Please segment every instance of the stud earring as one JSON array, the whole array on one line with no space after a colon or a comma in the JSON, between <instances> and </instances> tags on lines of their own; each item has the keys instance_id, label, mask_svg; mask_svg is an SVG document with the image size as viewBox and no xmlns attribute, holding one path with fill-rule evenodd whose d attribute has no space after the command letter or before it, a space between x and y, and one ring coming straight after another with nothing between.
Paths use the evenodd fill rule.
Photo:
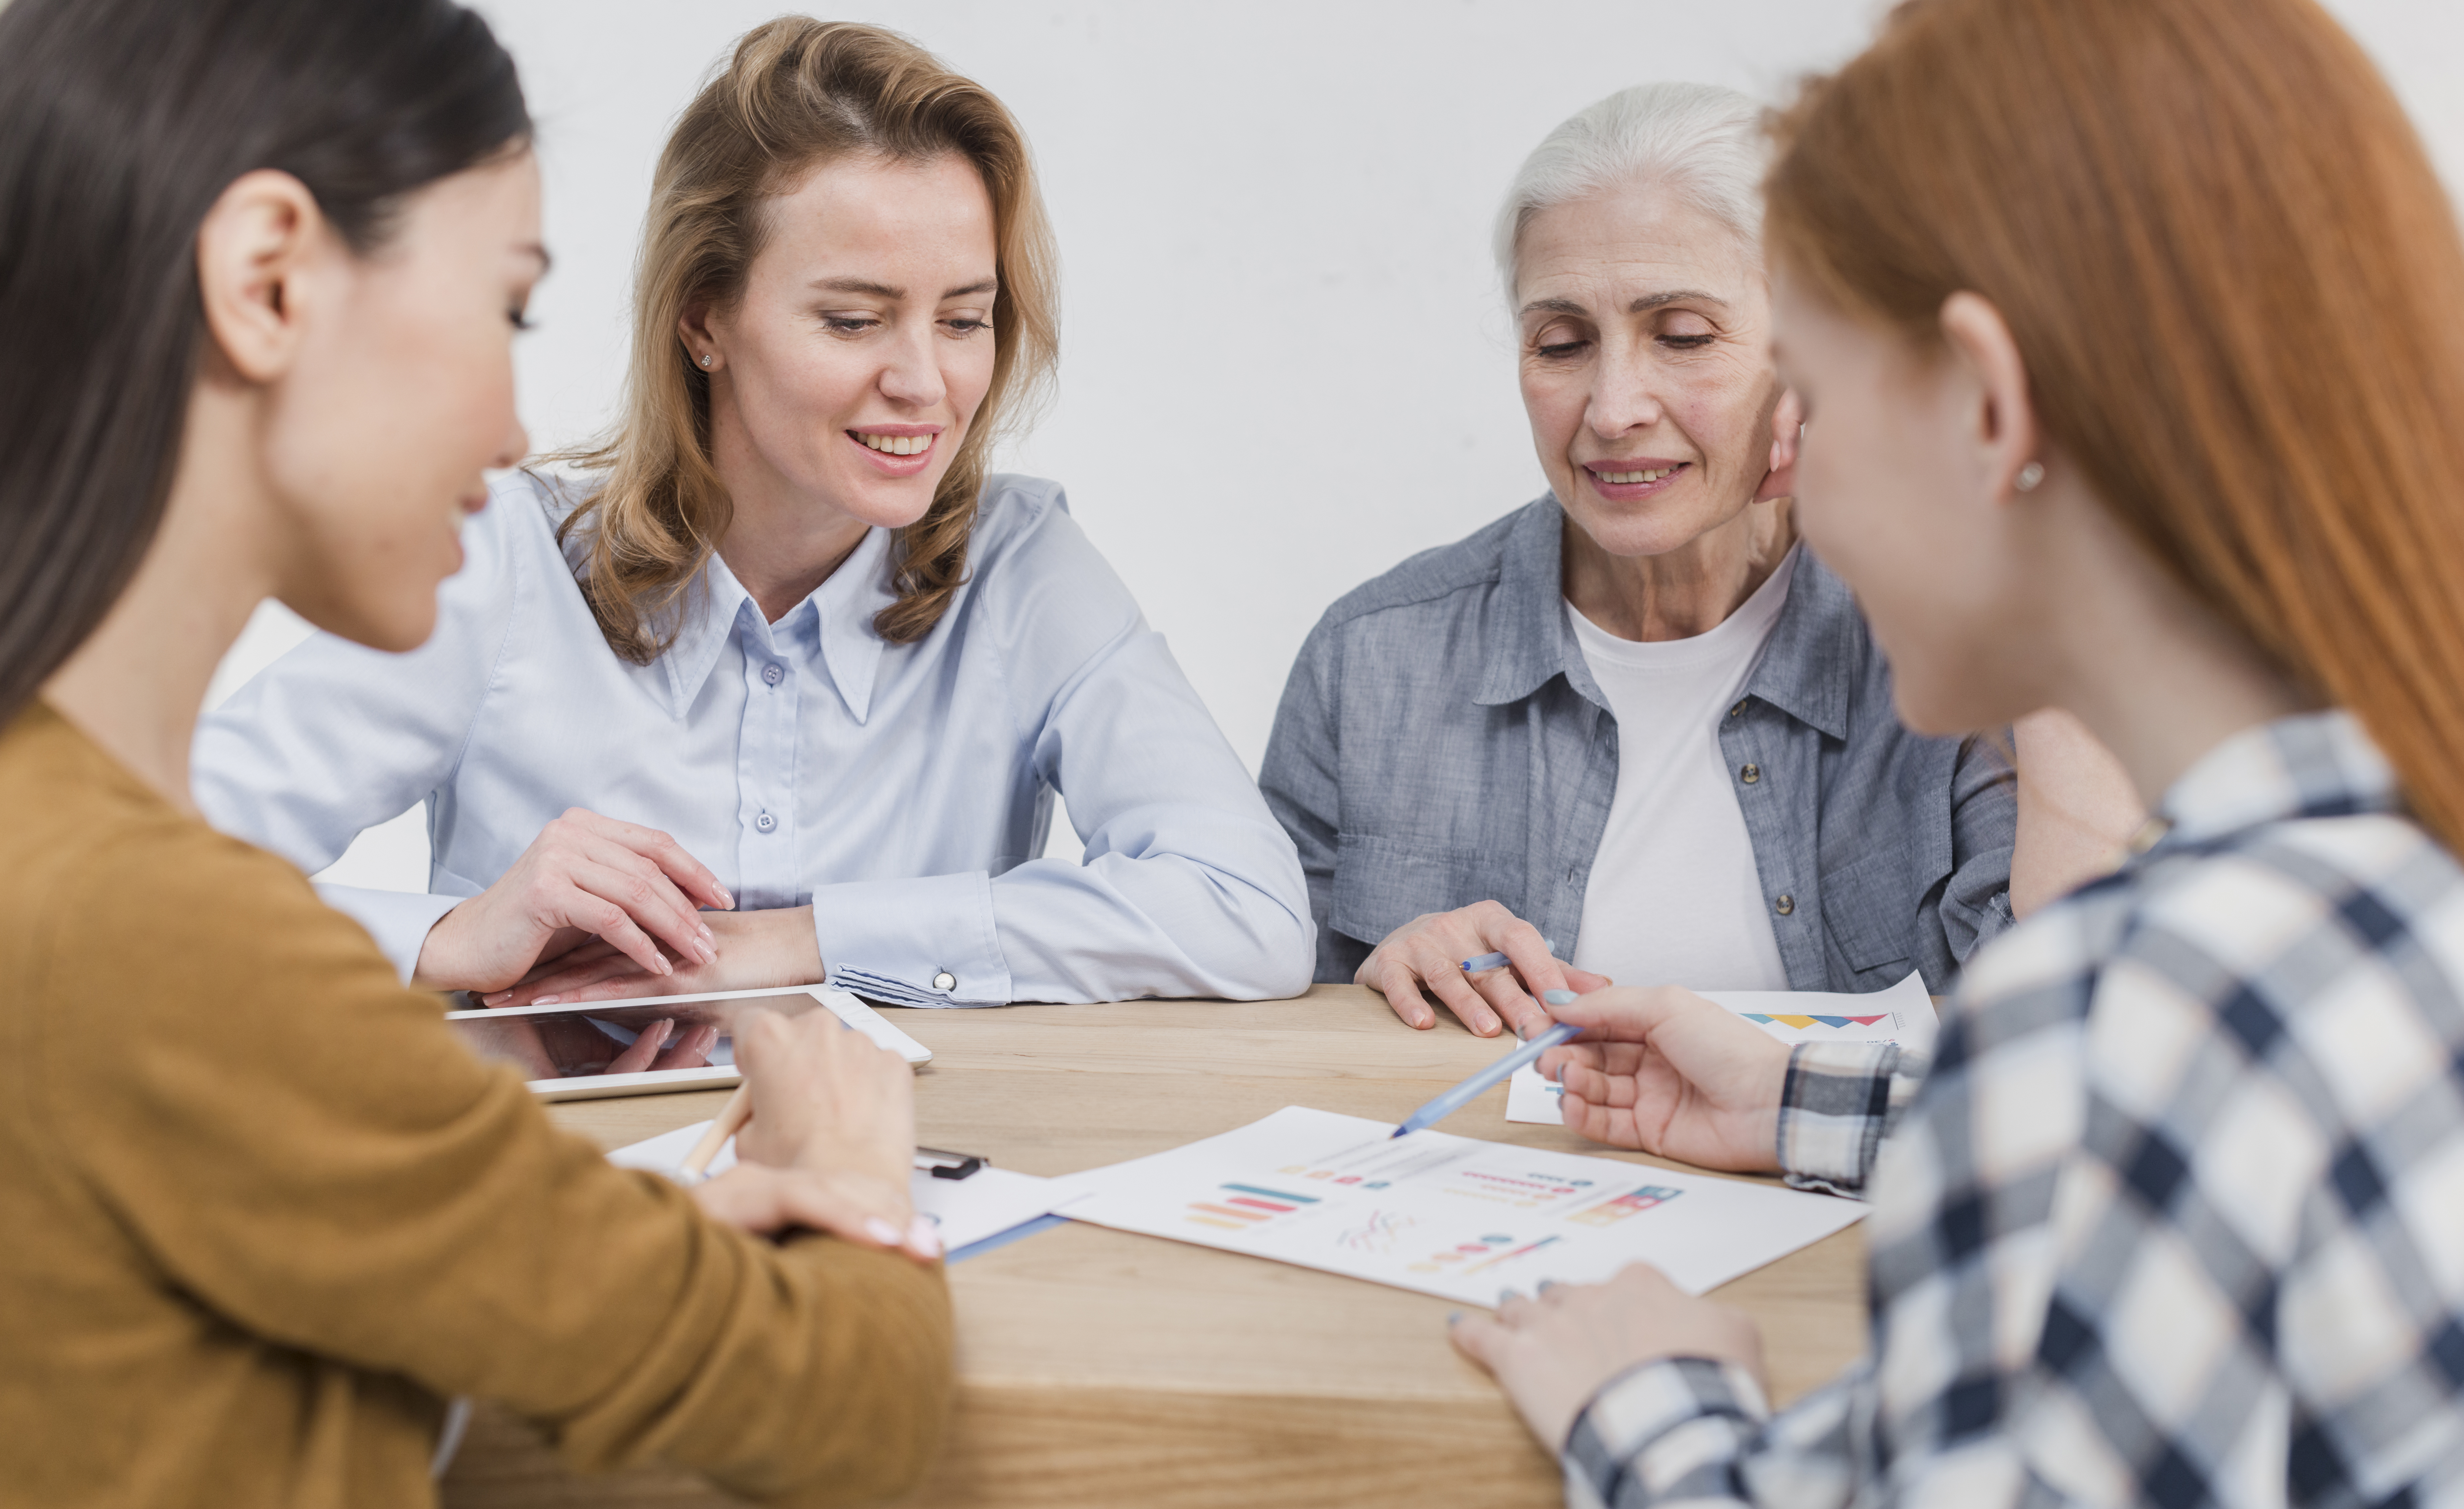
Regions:
<instances>
[{"instance_id":1,"label":"stud earring","mask_svg":"<svg viewBox=\"0 0 2464 1509\"><path fill-rule=\"evenodd\" d=\"M2039 462L2030 461L2021 468L2014 477L2015 490L2024 493L2033 491L2044 479L2045 470Z\"/></svg>"},{"instance_id":2,"label":"stud earring","mask_svg":"<svg viewBox=\"0 0 2464 1509\"><path fill-rule=\"evenodd\" d=\"M706 370L711 367L713 360L712 355L705 353L699 357L699 366Z\"/></svg>"}]
</instances>

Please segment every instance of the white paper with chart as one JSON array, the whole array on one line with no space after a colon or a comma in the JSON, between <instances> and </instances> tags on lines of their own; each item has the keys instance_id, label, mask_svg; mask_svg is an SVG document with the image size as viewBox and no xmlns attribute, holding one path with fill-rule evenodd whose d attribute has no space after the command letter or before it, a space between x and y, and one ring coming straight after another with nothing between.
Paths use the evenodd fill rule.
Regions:
<instances>
[{"instance_id":1,"label":"white paper with chart","mask_svg":"<svg viewBox=\"0 0 2464 1509\"><path fill-rule=\"evenodd\" d=\"M1075 1196L1055 1207L1069 1218L1297 1264L1485 1306L1508 1287L1528 1293L1541 1280L1597 1282L1635 1261L1651 1261L1687 1292L1701 1293L1854 1223L1864 1211L1855 1201L1598 1158L1529 1149L1425 1131L1396 1140L1392 1124L1288 1106L1249 1126L1158 1155L1055 1180Z\"/></svg>"},{"instance_id":2,"label":"white paper with chart","mask_svg":"<svg viewBox=\"0 0 2464 1509\"><path fill-rule=\"evenodd\" d=\"M1922 1052L1929 1051L1938 1021L1921 974L1913 970L1900 982L1881 991L1860 994L1834 992L1701 991L1697 993L1755 1024L1770 1035L1789 1044L1806 1041L1888 1041L1902 1043ZM1525 1067L1510 1077L1506 1119L1511 1122L1560 1125L1560 1086L1542 1077L1536 1067Z\"/></svg>"}]
</instances>

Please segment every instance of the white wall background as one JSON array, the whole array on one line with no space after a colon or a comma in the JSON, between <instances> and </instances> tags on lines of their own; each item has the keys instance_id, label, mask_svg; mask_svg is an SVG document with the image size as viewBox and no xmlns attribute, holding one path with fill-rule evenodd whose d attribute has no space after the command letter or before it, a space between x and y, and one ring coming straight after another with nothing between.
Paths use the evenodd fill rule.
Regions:
<instances>
[{"instance_id":1,"label":"white wall background","mask_svg":"<svg viewBox=\"0 0 2464 1509\"><path fill-rule=\"evenodd\" d=\"M1004 466L1064 480L1077 517L1128 582L1253 770L1264 751L1281 685L1302 636L1334 596L1415 551L1460 537L1543 490L1513 384L1509 332L1485 251L1493 205L1519 160L1556 121L1619 87L1664 78L1716 81L1777 101L1802 74L1837 65L1869 36L1881 0L1314 0L1208 6L1133 0L909 0L830 11L905 31L1003 98L1030 135L1062 249L1065 282L1061 399ZM539 291L519 357L523 414L542 451L589 435L611 416L625 364L629 264L654 158L671 120L737 33L779 11L774 0L476 0L520 63L539 133L555 272ZM2464 183L2464 7L2448 0L2329 0L2392 78L2453 183ZM357 883L425 888L426 836L409 815L366 835L332 875ZM298 622L269 605L224 666L216 699L301 637Z\"/></svg>"}]
</instances>

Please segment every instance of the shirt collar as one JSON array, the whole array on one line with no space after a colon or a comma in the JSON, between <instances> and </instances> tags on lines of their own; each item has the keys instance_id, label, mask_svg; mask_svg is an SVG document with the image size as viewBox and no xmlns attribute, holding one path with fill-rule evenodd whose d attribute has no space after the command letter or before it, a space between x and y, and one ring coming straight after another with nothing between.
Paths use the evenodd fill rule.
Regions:
<instances>
[{"instance_id":1,"label":"shirt collar","mask_svg":"<svg viewBox=\"0 0 2464 1509\"><path fill-rule=\"evenodd\" d=\"M814 645L834 687L859 725L866 721L885 643L873 628L873 615L895 600L887 570L892 531L872 527L840 567L781 622L782 628L808 605L816 617L818 635L779 634L772 648ZM759 606L715 551L705 566L698 589L688 594L683 622L664 659L676 718L686 716L742 618L753 634L769 640L768 626L759 623Z\"/></svg>"},{"instance_id":2,"label":"shirt collar","mask_svg":"<svg viewBox=\"0 0 2464 1509\"><path fill-rule=\"evenodd\" d=\"M1474 701L1485 706L1506 705L1528 698L1560 673L1593 702L1605 706L1567 623L1562 603L1562 532L1565 515L1552 495L1544 495L1522 510L1508 530L1500 561L1498 587L1494 602L1495 621L1482 636L1485 646L1482 678Z\"/></svg>"},{"instance_id":3,"label":"shirt collar","mask_svg":"<svg viewBox=\"0 0 2464 1509\"><path fill-rule=\"evenodd\" d=\"M1577 692L1604 709L1606 704L1574 640L1563 604L1562 542L1566 516L1552 495L1545 495L1524 509L1509 529L1501 557L1495 632L1486 634L1482 682L1474 699L1482 705L1504 705L1527 698L1561 673ZM1758 697L1834 738L1846 738L1849 701L1862 657L1864 629L1854 601L1845 585L1807 553L1799 558L1772 632L1747 685L1747 695Z\"/></svg>"},{"instance_id":4,"label":"shirt collar","mask_svg":"<svg viewBox=\"0 0 2464 1509\"><path fill-rule=\"evenodd\" d=\"M2156 848L2210 840L2266 822L2401 810L2402 805L2394 772L2358 720L2345 710L2332 709L2272 721L2231 736L2202 757L2170 787L2158 805L2158 815L2170 829Z\"/></svg>"}]
</instances>

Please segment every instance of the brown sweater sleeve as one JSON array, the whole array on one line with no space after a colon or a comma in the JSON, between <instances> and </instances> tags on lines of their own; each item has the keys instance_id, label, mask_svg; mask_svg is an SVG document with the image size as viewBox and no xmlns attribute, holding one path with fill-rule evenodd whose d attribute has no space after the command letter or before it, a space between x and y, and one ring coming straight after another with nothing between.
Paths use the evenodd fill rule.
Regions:
<instances>
[{"instance_id":1,"label":"brown sweater sleeve","mask_svg":"<svg viewBox=\"0 0 2464 1509\"><path fill-rule=\"evenodd\" d=\"M107 841L55 893L34 1052L52 1165L84 1185L172 1283L247 1332L451 1393L492 1398L542 1424L582 1469L667 1459L757 1498L813 1505L869 1500L912 1486L929 1462L951 1392L951 1310L940 1272L825 1238L776 1245L715 1224L665 1180L611 1167L589 1144L556 1130L509 1069L484 1067L448 1033L437 999L404 989L371 941L280 860L167 815L163 830Z\"/></svg>"}]
</instances>

